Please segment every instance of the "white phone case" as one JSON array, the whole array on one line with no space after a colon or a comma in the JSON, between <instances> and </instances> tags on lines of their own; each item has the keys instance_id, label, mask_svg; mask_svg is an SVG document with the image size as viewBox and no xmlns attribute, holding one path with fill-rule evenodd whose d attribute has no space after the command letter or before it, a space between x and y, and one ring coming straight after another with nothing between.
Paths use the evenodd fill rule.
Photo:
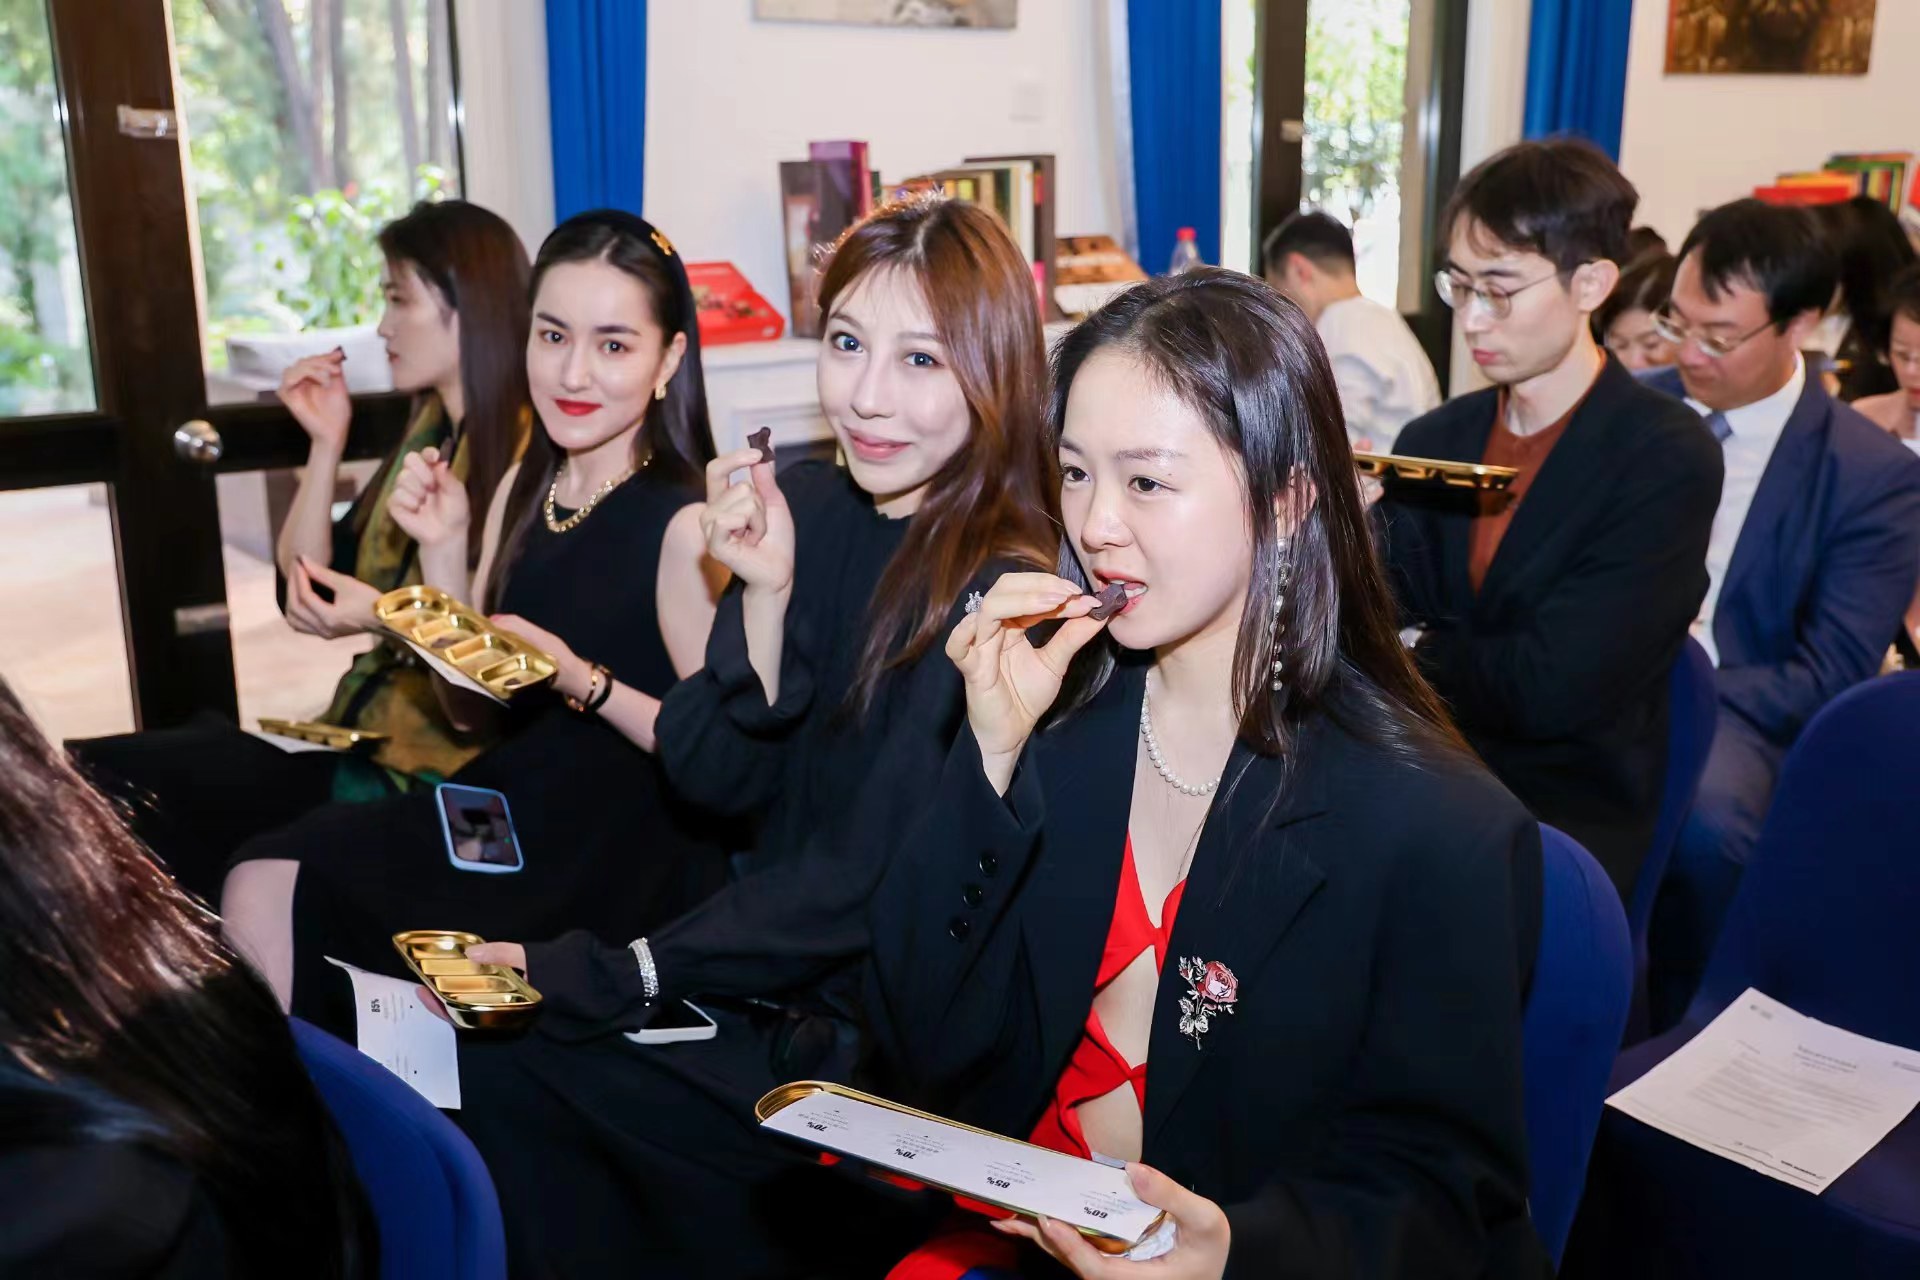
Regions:
<instances>
[{"instance_id":1,"label":"white phone case","mask_svg":"<svg viewBox=\"0 0 1920 1280\"><path fill-rule=\"evenodd\" d=\"M690 1002L682 1000L681 1004L696 1015L701 1021L700 1025L692 1026L649 1028L624 1033L625 1037L636 1044L657 1045L714 1039L717 1034L717 1025L706 1012Z\"/></svg>"}]
</instances>

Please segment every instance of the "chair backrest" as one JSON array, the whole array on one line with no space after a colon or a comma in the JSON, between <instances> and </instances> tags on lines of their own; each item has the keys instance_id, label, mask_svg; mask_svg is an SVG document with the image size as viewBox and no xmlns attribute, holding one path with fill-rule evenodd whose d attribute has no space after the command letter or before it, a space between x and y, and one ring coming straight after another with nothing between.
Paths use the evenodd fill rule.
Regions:
<instances>
[{"instance_id":1,"label":"chair backrest","mask_svg":"<svg viewBox=\"0 0 1920 1280\"><path fill-rule=\"evenodd\" d=\"M1669 725L1664 782L1654 835L1636 876L1626 914L1634 961L1633 1005L1626 1036L1631 1043L1647 1033L1646 987L1648 967L1648 930L1654 904L1681 830L1690 811L1713 744L1718 718L1718 699L1713 662L1699 642L1689 636L1669 673Z\"/></svg>"},{"instance_id":2,"label":"chair backrest","mask_svg":"<svg viewBox=\"0 0 1920 1280\"><path fill-rule=\"evenodd\" d=\"M1542 824L1543 890L1540 942L1523 1024L1526 1120L1531 1171L1530 1208L1536 1230L1557 1264L1583 1190L1587 1166L1632 994L1632 956L1624 912L1610 879L1586 850L1562 832Z\"/></svg>"},{"instance_id":3,"label":"chair backrest","mask_svg":"<svg viewBox=\"0 0 1920 1280\"><path fill-rule=\"evenodd\" d=\"M299 1054L345 1140L380 1227L380 1275L415 1280L504 1280L506 1273L504 1231L497 1196L481 1157L463 1132L398 1077L357 1050L300 1019L291 1020Z\"/></svg>"},{"instance_id":4,"label":"chair backrest","mask_svg":"<svg viewBox=\"0 0 1920 1280\"><path fill-rule=\"evenodd\" d=\"M1912 977L1920 961L1920 814L1913 778L1920 755L1920 671L1876 677L1843 693L1813 718L1784 759L1769 812L1685 1022L1702 1026L1750 985L1808 1015L1865 1036L1920 1047L1920 1003L1911 998Z\"/></svg>"}]
</instances>

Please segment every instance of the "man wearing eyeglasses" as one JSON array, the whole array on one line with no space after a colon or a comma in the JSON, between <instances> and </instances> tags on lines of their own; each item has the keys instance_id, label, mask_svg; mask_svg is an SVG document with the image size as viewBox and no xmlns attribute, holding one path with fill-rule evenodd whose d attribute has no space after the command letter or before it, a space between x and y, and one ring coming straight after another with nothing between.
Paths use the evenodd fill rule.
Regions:
<instances>
[{"instance_id":1,"label":"man wearing eyeglasses","mask_svg":"<svg viewBox=\"0 0 1920 1280\"><path fill-rule=\"evenodd\" d=\"M1650 844L1664 778L1668 675L1708 585L1703 563L1720 486L1721 460L1714 440L1684 407L1641 384L1597 345L1590 320L1617 284L1637 192L1602 153L1580 141L1523 142L1489 159L1460 181L1446 214L1447 256L1436 285L1457 316L1456 335L1495 386L1454 400L1404 428L1394 453L1512 467L1519 474L1504 493L1478 494L1390 481L1375 514L1415 657L1482 758L1539 819L1568 831L1596 856L1625 898Z\"/></svg>"},{"instance_id":2,"label":"man wearing eyeglasses","mask_svg":"<svg viewBox=\"0 0 1920 1280\"><path fill-rule=\"evenodd\" d=\"M1765 816L1781 759L1817 709L1848 687L1877 673L1912 596L1920 563L1920 459L1825 391L1799 354L1837 287L1837 263L1808 212L1745 199L1707 213L1685 241L1670 303L1655 320L1678 350L1677 365L1648 382L1686 400L1722 442L1726 478L1706 558L1711 583L1693 632L1716 662L1720 709L1714 746L1650 927L1652 1012L1657 1022L1679 1017L1697 982Z\"/></svg>"}]
</instances>

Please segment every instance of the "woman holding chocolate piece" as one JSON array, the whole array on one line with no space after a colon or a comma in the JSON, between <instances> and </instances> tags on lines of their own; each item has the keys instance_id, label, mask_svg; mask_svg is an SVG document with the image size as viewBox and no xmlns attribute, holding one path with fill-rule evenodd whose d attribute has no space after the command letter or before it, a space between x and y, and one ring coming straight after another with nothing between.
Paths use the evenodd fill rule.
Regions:
<instances>
[{"instance_id":1,"label":"woman holding chocolate piece","mask_svg":"<svg viewBox=\"0 0 1920 1280\"><path fill-rule=\"evenodd\" d=\"M867 1009L901 1102L1066 1152L1129 1162L1135 1192L1171 1215L1173 1248L1150 1267L1162 1276L1519 1276L1545 1267L1527 1215L1519 1024L1540 921L1539 828L1470 754L1406 656L1360 503L1334 381L1305 315L1257 280L1209 268L1134 286L1067 335L1056 354L1051 422L1061 474L1062 574L1009 573L946 641L966 685L967 720L938 787L871 903L874 985ZM1131 1275L1133 1263L1099 1253L1067 1224L957 1216L961 1223L900 1265L897 1277L957 1277L972 1267L1045 1265L1034 1245L1083 1278ZM1126 603L1102 621L1093 594L1119 586Z\"/></svg>"},{"instance_id":2,"label":"woman holding chocolate piece","mask_svg":"<svg viewBox=\"0 0 1920 1280\"><path fill-rule=\"evenodd\" d=\"M974 205L933 199L883 207L846 234L826 268L820 290L826 337L817 370L821 404L847 465L798 464L774 479L756 443L710 467L709 546L739 582L721 602L704 669L668 694L659 723L660 752L675 785L689 800L753 820L757 833L742 878L680 920L608 943L583 929L548 943L478 947L475 957L523 967L547 1003L532 1033L510 1044L463 1037L461 1122L488 1161L501 1192L516 1273L595 1275L635 1266L657 1276L861 1275L895 1257L866 1181L819 1169L760 1133L751 1109L762 1092L795 1077L853 1078L860 1047L859 962L867 946L866 900L934 782L964 713L959 676L940 651L941 638L1001 572L1051 563L1041 324L1030 272L999 220ZM719 1024L713 1039L637 1046L621 1033L682 1019L689 996ZM884 760L885 786L862 785Z\"/></svg>"},{"instance_id":3,"label":"woman holding chocolate piece","mask_svg":"<svg viewBox=\"0 0 1920 1280\"><path fill-rule=\"evenodd\" d=\"M479 568L469 575L465 551L479 510L433 450L408 455L391 504L394 518L418 543L425 582L490 612L495 623L553 656L559 669L551 690L526 690L506 709L443 688L451 717L466 724L477 710L501 719L500 741L451 780L505 793L526 865L511 875L474 875L451 865L437 796L431 790L361 806L330 806L241 847L222 897L228 932L299 1014L351 1033L349 987L325 957L390 971L398 960L388 939L400 929L448 926L499 937L578 924L602 930L671 919L724 882L719 824L679 802L650 749L663 695L699 663L721 575L707 558L698 495L712 452L691 289L674 245L646 220L615 210L569 218L545 240L533 271L533 327L522 356L541 424L520 463L499 483L486 514Z\"/></svg>"}]
</instances>

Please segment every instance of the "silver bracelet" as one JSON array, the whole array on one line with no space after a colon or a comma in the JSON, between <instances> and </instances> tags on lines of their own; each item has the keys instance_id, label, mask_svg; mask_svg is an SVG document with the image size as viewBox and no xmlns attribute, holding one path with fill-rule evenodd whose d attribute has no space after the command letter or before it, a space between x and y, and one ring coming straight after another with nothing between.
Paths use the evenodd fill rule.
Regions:
<instances>
[{"instance_id":1,"label":"silver bracelet","mask_svg":"<svg viewBox=\"0 0 1920 1280\"><path fill-rule=\"evenodd\" d=\"M646 1001L651 1002L659 996L660 986L657 968L647 940L645 937L636 939L630 943L630 949L635 957L641 977Z\"/></svg>"}]
</instances>

